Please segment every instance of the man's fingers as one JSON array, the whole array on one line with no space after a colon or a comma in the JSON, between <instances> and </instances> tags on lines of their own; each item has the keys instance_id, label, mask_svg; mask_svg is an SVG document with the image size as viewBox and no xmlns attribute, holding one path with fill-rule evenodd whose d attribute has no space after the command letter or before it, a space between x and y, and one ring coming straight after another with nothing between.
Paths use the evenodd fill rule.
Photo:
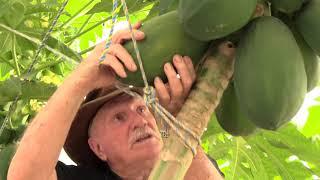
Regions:
<instances>
[{"instance_id":1,"label":"man's fingers","mask_svg":"<svg viewBox=\"0 0 320 180\"><path fill-rule=\"evenodd\" d=\"M121 44L125 41L127 40L131 40L131 32L128 30L121 30L119 31L112 37L111 42L114 44ZM133 30L135 39L139 41L140 40L144 39L145 36L144 32L134 29Z\"/></svg>"},{"instance_id":2,"label":"man's fingers","mask_svg":"<svg viewBox=\"0 0 320 180\"><path fill-rule=\"evenodd\" d=\"M194 66L190 57L186 56L183 57L185 63L187 66L189 70L190 74L192 78L193 83L196 79L196 74Z\"/></svg>"},{"instance_id":3,"label":"man's fingers","mask_svg":"<svg viewBox=\"0 0 320 180\"><path fill-rule=\"evenodd\" d=\"M183 93L188 93L193 83L193 82L190 71L185 62L183 58L179 55L175 55L173 61L176 68L180 76L184 90L183 91L185 92ZM185 95L187 94L183 94Z\"/></svg>"},{"instance_id":4,"label":"man's fingers","mask_svg":"<svg viewBox=\"0 0 320 180\"><path fill-rule=\"evenodd\" d=\"M116 74L122 78L126 78L127 76L127 75L123 66L116 57L108 54L106 56L106 60L102 61L101 63L105 65L109 66L113 69Z\"/></svg>"},{"instance_id":5,"label":"man's fingers","mask_svg":"<svg viewBox=\"0 0 320 180\"><path fill-rule=\"evenodd\" d=\"M132 72L137 70L137 67L132 57L128 52L122 45L118 44L113 44L115 45L111 45L108 51L108 53L117 57L125 66L129 71L133 71Z\"/></svg>"},{"instance_id":6,"label":"man's fingers","mask_svg":"<svg viewBox=\"0 0 320 180\"><path fill-rule=\"evenodd\" d=\"M136 23L132 26L133 28L134 29L139 29L141 27L142 23L141 21L140 21Z\"/></svg>"},{"instance_id":7,"label":"man's fingers","mask_svg":"<svg viewBox=\"0 0 320 180\"><path fill-rule=\"evenodd\" d=\"M166 63L164 67L164 70L166 75L168 79L170 89L171 101L172 103L176 103L181 100L181 98L183 95L183 87L181 82L180 79L177 78L177 74L173 67L170 63Z\"/></svg>"},{"instance_id":8,"label":"man's fingers","mask_svg":"<svg viewBox=\"0 0 320 180\"><path fill-rule=\"evenodd\" d=\"M156 77L154 81L154 85L157 93L157 98L158 96L161 105L163 106L167 106L170 102L170 96L168 91L165 85L162 80L158 77Z\"/></svg>"}]
</instances>

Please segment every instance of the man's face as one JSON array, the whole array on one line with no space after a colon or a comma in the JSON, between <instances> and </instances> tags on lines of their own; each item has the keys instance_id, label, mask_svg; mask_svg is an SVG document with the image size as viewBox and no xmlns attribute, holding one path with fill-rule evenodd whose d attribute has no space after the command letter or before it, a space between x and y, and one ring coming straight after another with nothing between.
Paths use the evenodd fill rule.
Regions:
<instances>
[{"instance_id":1,"label":"man's face","mask_svg":"<svg viewBox=\"0 0 320 180\"><path fill-rule=\"evenodd\" d=\"M106 103L98 112L93 122L90 132L90 138L100 145L101 150L107 158L108 163L112 166L112 164L121 162L125 164L125 166L129 166L138 162L150 161L151 162L155 161L159 155L163 145L160 134L157 127L155 119L141 98L133 98L127 95L123 95L118 97L111 101Z\"/></svg>"}]
</instances>

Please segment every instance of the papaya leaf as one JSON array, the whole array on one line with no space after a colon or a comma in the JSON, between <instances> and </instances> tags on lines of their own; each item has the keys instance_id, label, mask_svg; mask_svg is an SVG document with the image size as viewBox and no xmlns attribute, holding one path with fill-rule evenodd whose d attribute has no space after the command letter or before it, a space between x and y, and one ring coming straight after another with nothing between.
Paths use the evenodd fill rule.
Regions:
<instances>
[{"instance_id":1,"label":"papaya leaf","mask_svg":"<svg viewBox=\"0 0 320 180\"><path fill-rule=\"evenodd\" d=\"M258 178L262 180L267 179L267 176L261 161L260 157L253 151L251 149L244 140L240 137L235 138L230 136L226 133L222 133L218 134L213 135L215 136L211 136L207 139L211 142L209 149L209 155L213 158L224 164L229 163L221 167L221 169L224 173L227 179L256 179Z\"/></svg>"},{"instance_id":2,"label":"papaya leaf","mask_svg":"<svg viewBox=\"0 0 320 180\"><path fill-rule=\"evenodd\" d=\"M9 73L11 69L12 71L12 67L9 65L4 63L0 63L0 81L4 81L5 79L9 78L10 74Z\"/></svg>"},{"instance_id":3,"label":"papaya leaf","mask_svg":"<svg viewBox=\"0 0 320 180\"><path fill-rule=\"evenodd\" d=\"M155 2L153 6L149 12L147 16L144 20L145 21L149 20L150 19L159 15L159 6L160 2Z\"/></svg>"},{"instance_id":4,"label":"papaya leaf","mask_svg":"<svg viewBox=\"0 0 320 180\"><path fill-rule=\"evenodd\" d=\"M126 2L128 9L129 13L134 13L155 2L155 0L147 0L149 1L141 0L126 0ZM110 0L102 0L101 2L96 4L91 10L86 13L88 14L92 14L96 13L107 12L111 13L112 12L113 4ZM124 16L124 12L121 10L120 10L119 14L120 18L122 16Z\"/></svg>"},{"instance_id":5,"label":"papaya leaf","mask_svg":"<svg viewBox=\"0 0 320 180\"><path fill-rule=\"evenodd\" d=\"M25 14L26 15L34 14L38 13L51 12L55 12L57 11L56 8L50 7L48 7L42 4L38 4L31 6L31 5L27 7Z\"/></svg>"},{"instance_id":6,"label":"papaya leaf","mask_svg":"<svg viewBox=\"0 0 320 180\"><path fill-rule=\"evenodd\" d=\"M320 133L319 116L320 118L320 105L317 105L309 107L308 112L309 110L309 115L307 121L302 130L302 132L306 137L310 137L315 135L319 135Z\"/></svg>"},{"instance_id":7,"label":"papaya leaf","mask_svg":"<svg viewBox=\"0 0 320 180\"><path fill-rule=\"evenodd\" d=\"M163 0L159 2L155 2L152 8L149 12L148 16L144 19L145 21L150 19L154 17L159 15L164 14L170 11L175 10L177 9L179 4L179 0L171 0L170 4L169 3L167 7L165 7L164 2L169 2L170 0ZM163 2L163 4L160 3Z\"/></svg>"},{"instance_id":8,"label":"papaya leaf","mask_svg":"<svg viewBox=\"0 0 320 180\"><path fill-rule=\"evenodd\" d=\"M48 100L49 98L57 88L55 85L47 84L43 82L37 81L24 81L17 78L11 78L5 81L1 82L0 83L0 104L3 104L14 100L19 95L21 99L30 100L28 99Z\"/></svg>"},{"instance_id":9,"label":"papaya leaf","mask_svg":"<svg viewBox=\"0 0 320 180\"><path fill-rule=\"evenodd\" d=\"M292 124L288 124L288 125L284 127L279 129L277 132L265 131L261 135L266 138L267 141L275 147L281 149L288 151L294 155L298 156L300 159L305 161L310 162L320 167L320 159L318 158L314 158L317 157L320 153L320 148L313 143L313 142L298 131L296 127Z\"/></svg>"},{"instance_id":10,"label":"papaya leaf","mask_svg":"<svg viewBox=\"0 0 320 180\"><path fill-rule=\"evenodd\" d=\"M19 79L17 78L11 78L5 81L0 82L0 104L3 104L8 102L14 100L16 96L21 94L21 83Z\"/></svg>"},{"instance_id":11,"label":"papaya leaf","mask_svg":"<svg viewBox=\"0 0 320 180\"><path fill-rule=\"evenodd\" d=\"M99 3L97 3L94 7L93 6L91 10L87 12L87 14L91 14L103 12L108 12L110 13L112 11L113 3L112 1L104 0L103 0Z\"/></svg>"},{"instance_id":12,"label":"papaya leaf","mask_svg":"<svg viewBox=\"0 0 320 180\"><path fill-rule=\"evenodd\" d=\"M7 179L7 172L12 158L15 153L17 146L16 144L11 144L6 146L1 150L0 155L0 160L1 158L0 165L0 179L3 180Z\"/></svg>"},{"instance_id":13,"label":"papaya leaf","mask_svg":"<svg viewBox=\"0 0 320 180\"><path fill-rule=\"evenodd\" d=\"M47 84L43 82L35 81L28 81L24 83L22 83L21 88L21 98L24 99L28 100L31 99L43 100L44 101L48 100L55 91L57 88L55 85Z\"/></svg>"},{"instance_id":14,"label":"papaya leaf","mask_svg":"<svg viewBox=\"0 0 320 180\"><path fill-rule=\"evenodd\" d=\"M223 132L225 132L220 126L218 123L217 118L216 120L216 116L214 113L211 117L210 121L209 122L206 130L202 136L202 138L203 140L213 135Z\"/></svg>"},{"instance_id":15,"label":"papaya leaf","mask_svg":"<svg viewBox=\"0 0 320 180\"><path fill-rule=\"evenodd\" d=\"M288 161L289 157L293 156L292 155L290 151L274 147L266 140L268 138L266 138L261 135L257 135L256 137L252 138L248 141L251 146L259 153L261 158L263 159L262 161L267 168L267 174L272 176L270 177L280 176L284 179L292 180L297 179L303 179L307 177L311 177L312 173L309 171L307 169L301 162L297 161Z\"/></svg>"},{"instance_id":16,"label":"papaya leaf","mask_svg":"<svg viewBox=\"0 0 320 180\"><path fill-rule=\"evenodd\" d=\"M16 0L0 0L0 9L1 9L0 13L0 17L1 17L7 13L10 9L10 8L15 1Z\"/></svg>"},{"instance_id":17,"label":"papaya leaf","mask_svg":"<svg viewBox=\"0 0 320 180\"><path fill-rule=\"evenodd\" d=\"M68 56L69 57L70 57L77 60L78 61L80 61L82 58L79 54L74 51L62 42L53 37L50 36L47 41L47 45L50 46L50 47L55 49Z\"/></svg>"},{"instance_id":18,"label":"papaya leaf","mask_svg":"<svg viewBox=\"0 0 320 180\"><path fill-rule=\"evenodd\" d=\"M6 21L10 26L14 28L18 26L22 21L24 17L25 8L23 4L19 2L15 2L10 8L10 9L4 16L4 17Z\"/></svg>"},{"instance_id":19,"label":"papaya leaf","mask_svg":"<svg viewBox=\"0 0 320 180\"><path fill-rule=\"evenodd\" d=\"M12 44L12 37L9 33L5 33L5 31L0 31L0 47L1 51L0 54L3 54L11 50Z\"/></svg>"},{"instance_id":20,"label":"papaya leaf","mask_svg":"<svg viewBox=\"0 0 320 180\"><path fill-rule=\"evenodd\" d=\"M160 0L159 7L159 15L161 15L167 13L171 5L176 1L179 1L177 0Z\"/></svg>"}]
</instances>

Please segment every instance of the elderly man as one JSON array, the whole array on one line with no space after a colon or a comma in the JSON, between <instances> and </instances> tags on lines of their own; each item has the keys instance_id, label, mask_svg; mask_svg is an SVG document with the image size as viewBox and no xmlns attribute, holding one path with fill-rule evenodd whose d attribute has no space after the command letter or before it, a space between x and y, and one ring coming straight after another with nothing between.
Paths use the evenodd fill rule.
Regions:
<instances>
[{"instance_id":1,"label":"elderly man","mask_svg":"<svg viewBox=\"0 0 320 180\"><path fill-rule=\"evenodd\" d=\"M22 139L15 155L10 165L8 176L9 180L75 179L125 179L132 180L147 179L155 163L158 159L163 143L154 117L142 99L137 96L133 97L114 88L114 84L117 83L116 76L123 78L127 76L125 68L132 72L138 69L129 53L120 44L131 38L129 31L125 30L119 32L113 36L111 45L105 61L99 63L99 58L103 52L104 44L100 44L78 67L64 82L53 95L43 109L39 112L26 131ZM160 78L156 78L154 83L160 103L170 112L174 115L178 113L186 98L195 79L195 72L190 58L176 55L173 61L174 67L168 62L164 67L165 73L168 78L168 84L164 84ZM219 172L214 166L199 147L198 151L184 179L221 179ZM71 158L76 162L79 166L68 166L58 161L60 151L63 145ZM142 25L138 23L134 28L136 40L141 40L145 37L144 33L137 29ZM132 89L136 94L140 93L139 89ZM177 72L181 75L181 79L176 78Z\"/></svg>"}]
</instances>

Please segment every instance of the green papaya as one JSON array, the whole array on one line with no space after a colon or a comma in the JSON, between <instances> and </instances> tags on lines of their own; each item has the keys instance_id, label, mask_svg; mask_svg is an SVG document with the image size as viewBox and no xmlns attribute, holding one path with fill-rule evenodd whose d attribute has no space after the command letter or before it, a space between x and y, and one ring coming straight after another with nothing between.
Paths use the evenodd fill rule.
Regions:
<instances>
[{"instance_id":1,"label":"green papaya","mask_svg":"<svg viewBox=\"0 0 320 180\"><path fill-rule=\"evenodd\" d=\"M244 26L248 23L256 8L257 0L243 0L239 1L231 0L180 0L179 9L179 15L180 19L184 26L185 31L190 35L195 38L199 40L205 41L217 39L228 35L238 30Z\"/></svg>"},{"instance_id":2,"label":"green papaya","mask_svg":"<svg viewBox=\"0 0 320 180\"><path fill-rule=\"evenodd\" d=\"M310 0L302 9L300 13L297 16L295 20L298 29L304 39L309 45L317 54L318 55L320 55L320 35L319 37L320 31L320 23L319 19L320 15L320 0Z\"/></svg>"},{"instance_id":3,"label":"green papaya","mask_svg":"<svg viewBox=\"0 0 320 180\"><path fill-rule=\"evenodd\" d=\"M148 82L153 84L154 78L159 75L163 79L165 79L165 74L163 69L163 65L167 62L172 62L172 59L175 54L192 57L191 58L194 64L197 64L208 47L209 42L203 42L196 40L185 33L182 25L179 21L177 11L173 11L163 15L153 18L148 21L146 21L140 29L144 32L146 36L144 40L137 42L138 46L140 52ZM137 72L131 73L128 72L127 78L120 80L125 83L136 86L143 86L143 82L140 70L135 71ZM134 49L132 41L129 41L123 45L133 57L138 66L138 63Z\"/></svg>"},{"instance_id":4,"label":"green papaya","mask_svg":"<svg viewBox=\"0 0 320 180\"><path fill-rule=\"evenodd\" d=\"M307 77L307 90L308 92L315 88L317 85L319 81L320 73L320 65L319 58L315 52L313 50L306 42L303 38L299 33L298 31L294 30L292 30L293 33L300 48L304 61L305 69Z\"/></svg>"},{"instance_id":5,"label":"green papaya","mask_svg":"<svg viewBox=\"0 0 320 180\"><path fill-rule=\"evenodd\" d=\"M225 90L218 106L216 109L216 113L217 119L221 127L226 131L234 136L246 136L251 134L255 132L257 128L256 127L248 118L246 114L242 111L239 105L239 103L235 93L234 85L235 84L231 83L226 90Z\"/></svg>"},{"instance_id":6,"label":"green papaya","mask_svg":"<svg viewBox=\"0 0 320 180\"><path fill-rule=\"evenodd\" d=\"M10 144L6 146L0 151L0 179L3 180L7 179L7 171L8 171L11 160L16 150L17 146L16 144Z\"/></svg>"},{"instance_id":7,"label":"green papaya","mask_svg":"<svg viewBox=\"0 0 320 180\"><path fill-rule=\"evenodd\" d=\"M280 20L274 17L266 16L257 18L249 24L247 30L244 34L243 38L240 40L236 55L235 70L234 76L236 93L243 111L247 114L249 119L258 127L271 130L275 130L290 120L298 111L304 99L307 89L307 79L304 67L302 54L290 29Z\"/></svg>"},{"instance_id":8,"label":"green papaya","mask_svg":"<svg viewBox=\"0 0 320 180\"><path fill-rule=\"evenodd\" d=\"M272 6L278 10L285 13L292 13L298 10L302 7L303 1L304 0L268 0L271 2L271 6Z\"/></svg>"},{"instance_id":9,"label":"green papaya","mask_svg":"<svg viewBox=\"0 0 320 180\"><path fill-rule=\"evenodd\" d=\"M320 63L317 55L313 50L307 43L297 29L295 24L294 23L291 18L284 14L278 14L278 18L280 18L291 30L298 44L302 54L304 62L306 74L307 76L307 90L308 92L315 88L317 85L319 80L320 74Z\"/></svg>"}]
</instances>

